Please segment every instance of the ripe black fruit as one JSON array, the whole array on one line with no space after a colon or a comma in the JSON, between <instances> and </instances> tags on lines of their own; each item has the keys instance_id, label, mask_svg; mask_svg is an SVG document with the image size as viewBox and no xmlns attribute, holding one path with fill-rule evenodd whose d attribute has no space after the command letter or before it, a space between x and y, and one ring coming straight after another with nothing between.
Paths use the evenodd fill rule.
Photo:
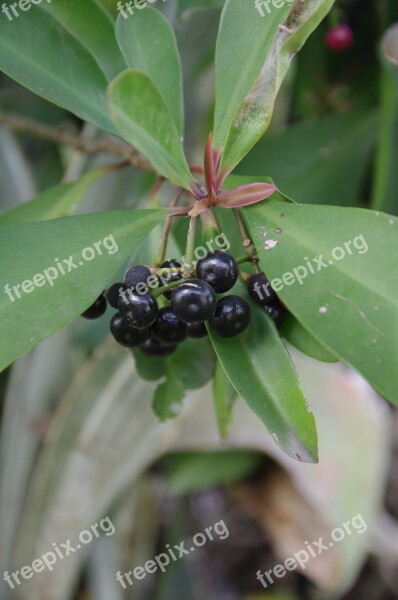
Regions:
<instances>
[{"instance_id":1,"label":"ripe black fruit","mask_svg":"<svg viewBox=\"0 0 398 600\"><path fill-rule=\"evenodd\" d=\"M94 320L100 318L105 312L107 307L106 296L104 291L95 301L81 316L89 320Z\"/></svg>"},{"instance_id":2,"label":"ripe black fruit","mask_svg":"<svg viewBox=\"0 0 398 600\"><path fill-rule=\"evenodd\" d=\"M234 258L229 254L219 250L217 250L207 254L204 258L199 260L196 267L196 271L198 278L206 282L218 293L223 293L229 291L236 283L238 276L238 267Z\"/></svg>"},{"instance_id":3,"label":"ripe black fruit","mask_svg":"<svg viewBox=\"0 0 398 600\"><path fill-rule=\"evenodd\" d=\"M248 280L248 290L251 297L259 304L263 306L271 306L279 302L278 296L272 288L270 283L268 279L264 273L260 273L251 275Z\"/></svg>"},{"instance_id":4,"label":"ripe black fruit","mask_svg":"<svg viewBox=\"0 0 398 600\"><path fill-rule=\"evenodd\" d=\"M188 337L196 339L205 338L208 334L207 329L205 325L206 324L202 322L200 323L196 323L186 324L186 329Z\"/></svg>"},{"instance_id":5,"label":"ripe black fruit","mask_svg":"<svg viewBox=\"0 0 398 600\"><path fill-rule=\"evenodd\" d=\"M124 319L120 313L116 313L111 320L110 328L112 335L119 344L127 348L132 348L146 342L150 336L150 329L140 330L133 327Z\"/></svg>"},{"instance_id":6,"label":"ripe black fruit","mask_svg":"<svg viewBox=\"0 0 398 600\"><path fill-rule=\"evenodd\" d=\"M167 356L171 354L176 350L177 346L176 344L165 344L156 338L152 335L146 342L139 346L139 349L145 354L149 356L156 357L160 357Z\"/></svg>"},{"instance_id":7,"label":"ripe black fruit","mask_svg":"<svg viewBox=\"0 0 398 600\"><path fill-rule=\"evenodd\" d=\"M280 304L276 304L278 305L265 307L265 309L269 315L274 321L276 325L278 328L282 326L283 325L287 315L287 310Z\"/></svg>"},{"instance_id":8,"label":"ripe black fruit","mask_svg":"<svg viewBox=\"0 0 398 600\"><path fill-rule=\"evenodd\" d=\"M149 293L142 295L136 293L130 289L128 289L122 293L118 303L119 310L123 317L134 327L138 329L145 329L151 326L156 321L159 311L157 303L153 295Z\"/></svg>"},{"instance_id":9,"label":"ripe black fruit","mask_svg":"<svg viewBox=\"0 0 398 600\"><path fill-rule=\"evenodd\" d=\"M216 295L212 287L204 281L198 280L191 280L182 284L173 291L171 298L171 307L175 315L182 321L186 323L199 323L208 320L213 314L216 304Z\"/></svg>"},{"instance_id":10,"label":"ripe black fruit","mask_svg":"<svg viewBox=\"0 0 398 600\"><path fill-rule=\"evenodd\" d=\"M126 290L126 287L124 283L114 283L108 290L106 296L108 302L110 306L117 309L120 296L121 296L121 292Z\"/></svg>"},{"instance_id":11,"label":"ripe black fruit","mask_svg":"<svg viewBox=\"0 0 398 600\"><path fill-rule=\"evenodd\" d=\"M160 310L159 315L152 329L153 335L162 342L168 344L176 344L181 342L187 337L186 328L186 324L176 317L176 316L170 308L164 308Z\"/></svg>"},{"instance_id":12,"label":"ripe black fruit","mask_svg":"<svg viewBox=\"0 0 398 600\"><path fill-rule=\"evenodd\" d=\"M167 285L176 281L179 281L182 277L181 273L175 272L171 273L160 274L160 285L163 286ZM178 269L182 268L182 262L177 259L172 259L164 262L161 266L162 269ZM172 290L164 293L164 296L169 299L171 298Z\"/></svg>"},{"instance_id":13,"label":"ripe black fruit","mask_svg":"<svg viewBox=\"0 0 398 600\"><path fill-rule=\"evenodd\" d=\"M223 337L233 337L238 335L244 331L250 323L251 315L251 309L247 302L242 297L231 295L225 297L218 301L216 307L214 315L210 320L210 324L213 330L219 335Z\"/></svg>"},{"instance_id":14,"label":"ripe black fruit","mask_svg":"<svg viewBox=\"0 0 398 600\"><path fill-rule=\"evenodd\" d=\"M126 287L131 289L135 291L137 285L141 283L147 284L149 277L151 277L151 273L148 267L142 265L138 265L130 268L126 273L125 277L125 281Z\"/></svg>"}]
</instances>

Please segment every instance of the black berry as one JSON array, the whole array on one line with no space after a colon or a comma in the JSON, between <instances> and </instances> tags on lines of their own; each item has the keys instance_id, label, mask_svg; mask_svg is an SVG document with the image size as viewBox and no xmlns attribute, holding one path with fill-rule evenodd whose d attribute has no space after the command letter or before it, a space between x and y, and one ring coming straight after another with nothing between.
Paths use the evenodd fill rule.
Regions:
<instances>
[{"instance_id":1,"label":"black berry","mask_svg":"<svg viewBox=\"0 0 398 600\"><path fill-rule=\"evenodd\" d=\"M151 277L151 273L148 267L142 265L138 265L130 268L126 273L125 277L125 281L126 287L136 291L136 286L139 284L147 284L149 277Z\"/></svg>"},{"instance_id":2,"label":"black berry","mask_svg":"<svg viewBox=\"0 0 398 600\"><path fill-rule=\"evenodd\" d=\"M199 323L208 320L212 315L215 309L216 303L216 296L212 287L204 281L198 280L191 280L182 284L173 291L171 298L171 307L175 315L182 321L186 323Z\"/></svg>"},{"instance_id":3,"label":"black berry","mask_svg":"<svg viewBox=\"0 0 398 600\"><path fill-rule=\"evenodd\" d=\"M162 287L174 282L179 281L182 277L181 273L174 272L172 273L166 273L160 275L160 284ZM172 259L164 262L161 266L162 269L173 269L177 270L182 268L182 262L177 259ZM169 299L170 299L173 290L171 290L164 293L164 296Z\"/></svg>"},{"instance_id":4,"label":"black berry","mask_svg":"<svg viewBox=\"0 0 398 600\"><path fill-rule=\"evenodd\" d=\"M248 280L248 290L251 297L258 303L263 306L269 306L273 305L279 301L278 296L272 288L270 283L268 279L264 273L260 273L251 275Z\"/></svg>"},{"instance_id":5,"label":"black berry","mask_svg":"<svg viewBox=\"0 0 398 600\"><path fill-rule=\"evenodd\" d=\"M117 309L120 296L121 296L121 292L126 290L126 287L124 283L114 283L108 290L106 296L108 302L110 306Z\"/></svg>"},{"instance_id":6,"label":"black berry","mask_svg":"<svg viewBox=\"0 0 398 600\"><path fill-rule=\"evenodd\" d=\"M115 339L120 345L128 348L132 348L146 342L150 336L150 329L140 330L133 327L124 319L120 313L116 313L111 320L110 329L112 334Z\"/></svg>"},{"instance_id":7,"label":"black berry","mask_svg":"<svg viewBox=\"0 0 398 600\"><path fill-rule=\"evenodd\" d=\"M128 288L126 291L122 293L118 303L119 310L125 320L138 329L145 329L151 326L156 321L159 311L157 303L153 295L149 293L141 295Z\"/></svg>"},{"instance_id":8,"label":"black berry","mask_svg":"<svg viewBox=\"0 0 398 600\"><path fill-rule=\"evenodd\" d=\"M186 329L188 337L198 339L206 337L208 334L207 329L204 323L202 322L200 323L196 323L186 324Z\"/></svg>"},{"instance_id":9,"label":"black berry","mask_svg":"<svg viewBox=\"0 0 398 600\"><path fill-rule=\"evenodd\" d=\"M231 296L227 296L218 301L216 307L214 315L210 320L210 324L213 330L219 335L223 337L233 337L238 335L244 331L250 323L251 315L251 309L247 302L242 297L232 295Z\"/></svg>"},{"instance_id":10,"label":"black berry","mask_svg":"<svg viewBox=\"0 0 398 600\"><path fill-rule=\"evenodd\" d=\"M216 250L208 254L202 259L199 260L196 267L196 271L198 278L206 282L218 293L223 293L229 291L235 284L238 278L238 267L234 258L229 254L220 250Z\"/></svg>"},{"instance_id":11,"label":"black berry","mask_svg":"<svg viewBox=\"0 0 398 600\"><path fill-rule=\"evenodd\" d=\"M153 335L162 342L168 344L176 344L181 342L187 337L186 328L186 324L176 317L176 316L170 308L161 309L158 317L152 328Z\"/></svg>"},{"instance_id":12,"label":"black berry","mask_svg":"<svg viewBox=\"0 0 398 600\"><path fill-rule=\"evenodd\" d=\"M278 305L265 307L265 309L269 315L274 321L277 327L281 327L284 323L287 315L287 310L280 304Z\"/></svg>"},{"instance_id":13,"label":"black berry","mask_svg":"<svg viewBox=\"0 0 398 600\"><path fill-rule=\"evenodd\" d=\"M104 291L95 301L81 316L87 319L94 320L100 318L105 312L107 307L106 296Z\"/></svg>"},{"instance_id":14,"label":"black berry","mask_svg":"<svg viewBox=\"0 0 398 600\"><path fill-rule=\"evenodd\" d=\"M145 343L139 346L139 349L145 354L149 356L156 357L160 357L167 356L171 354L176 350L177 346L176 344L165 344L156 338L152 335Z\"/></svg>"}]
</instances>

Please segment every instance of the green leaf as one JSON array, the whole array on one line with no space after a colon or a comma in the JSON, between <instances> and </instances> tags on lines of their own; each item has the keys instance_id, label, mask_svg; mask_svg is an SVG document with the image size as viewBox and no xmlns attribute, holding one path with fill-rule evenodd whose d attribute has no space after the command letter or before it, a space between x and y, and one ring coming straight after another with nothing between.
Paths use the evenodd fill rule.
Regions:
<instances>
[{"instance_id":1,"label":"green leaf","mask_svg":"<svg viewBox=\"0 0 398 600\"><path fill-rule=\"evenodd\" d=\"M228 436L230 426L232 422L234 405L237 399L237 394L235 389L230 382L220 362L216 361L213 383L213 396L219 432L222 439L226 439Z\"/></svg>"},{"instance_id":2,"label":"green leaf","mask_svg":"<svg viewBox=\"0 0 398 600\"><path fill-rule=\"evenodd\" d=\"M221 8L223 4L223 0L178 0L178 4L177 13L179 17L186 18L193 12L199 10L206 10L210 9Z\"/></svg>"},{"instance_id":3,"label":"green leaf","mask_svg":"<svg viewBox=\"0 0 398 600\"><path fill-rule=\"evenodd\" d=\"M126 19L121 13L117 21L116 30L117 40L129 67L140 70L145 73L152 82L162 97L172 116L179 135L182 136L184 132L184 116L182 78L181 61L174 32L168 20L156 9L149 7L139 12Z\"/></svg>"},{"instance_id":4,"label":"green leaf","mask_svg":"<svg viewBox=\"0 0 398 600\"><path fill-rule=\"evenodd\" d=\"M63 328L86 309L106 286L134 249L157 223L165 216L162 210L136 210L83 215L43 222L0 227L0 313L2 334L0 342L0 370L41 342Z\"/></svg>"},{"instance_id":5,"label":"green leaf","mask_svg":"<svg viewBox=\"0 0 398 600\"><path fill-rule=\"evenodd\" d=\"M219 359L232 384L253 411L263 422L280 448L290 457L307 462L317 462L317 437L314 417L311 413L299 386L292 361L272 321L261 307L250 299L242 283L238 283L235 289L250 303L252 311L252 320L247 330L237 337L230 339L222 338L209 331L212 343Z\"/></svg>"},{"instance_id":6,"label":"green leaf","mask_svg":"<svg viewBox=\"0 0 398 600\"><path fill-rule=\"evenodd\" d=\"M92 54L108 79L110 81L126 68L126 64L115 39L114 20L99 0L55 0L51 0L51 4L45 1L39 6L49 13Z\"/></svg>"},{"instance_id":7,"label":"green leaf","mask_svg":"<svg viewBox=\"0 0 398 600\"><path fill-rule=\"evenodd\" d=\"M85 194L92 184L105 172L102 168L88 172L78 180L71 183L61 184L39 194L31 200L18 205L0 214L0 226L11 225L54 219L68 214L83 199Z\"/></svg>"},{"instance_id":8,"label":"green leaf","mask_svg":"<svg viewBox=\"0 0 398 600\"><path fill-rule=\"evenodd\" d=\"M244 210L262 267L276 291L291 312L316 339L337 357L361 373L380 393L393 402L398 402L398 372L396 368L398 356L398 281L396 275L396 255L398 244L398 219L384 214L360 209L289 204L272 201Z\"/></svg>"},{"instance_id":9,"label":"green leaf","mask_svg":"<svg viewBox=\"0 0 398 600\"><path fill-rule=\"evenodd\" d=\"M101 128L113 133L114 129L109 119L104 94L107 82L100 68L92 56L80 42L70 34L49 14L33 5L32 10L28 12L22 12L10 22L4 14L0 20L0 69L12 78L35 93Z\"/></svg>"},{"instance_id":10,"label":"green leaf","mask_svg":"<svg viewBox=\"0 0 398 600\"><path fill-rule=\"evenodd\" d=\"M187 452L170 455L166 460L166 476L167 486L173 495L185 495L214 487L218 485L227 485L246 477L260 465L263 459L259 453L239 451L215 452Z\"/></svg>"},{"instance_id":11,"label":"green leaf","mask_svg":"<svg viewBox=\"0 0 398 600\"><path fill-rule=\"evenodd\" d=\"M133 349L133 354L136 366L137 371L141 378L147 381L157 381L166 375L167 367L166 358L162 357L150 357L144 354L138 349Z\"/></svg>"},{"instance_id":12,"label":"green leaf","mask_svg":"<svg viewBox=\"0 0 398 600\"><path fill-rule=\"evenodd\" d=\"M109 107L114 122L124 139L136 147L148 158L159 173L176 184L190 190L193 180L182 147L179 134L165 102L147 75L137 70L131 70L126 71L117 77L108 88Z\"/></svg>"},{"instance_id":13,"label":"green leaf","mask_svg":"<svg viewBox=\"0 0 398 600\"><path fill-rule=\"evenodd\" d=\"M280 331L281 335L293 346L298 349L303 353L321 362L332 363L338 362L338 359L330 352L321 345L319 341L312 336L298 321L290 313L287 317L285 322Z\"/></svg>"},{"instance_id":14,"label":"green leaf","mask_svg":"<svg viewBox=\"0 0 398 600\"><path fill-rule=\"evenodd\" d=\"M273 180L286 194L293 197L298 202L308 204L323 204L351 206L360 204L363 200L363 186L368 177L372 151L377 139L379 124L377 115L357 110L349 114L328 116L324 118L300 122L279 133L267 136L261 140L239 166L239 173L246 174L261 172L265 165Z\"/></svg>"},{"instance_id":15,"label":"green leaf","mask_svg":"<svg viewBox=\"0 0 398 600\"><path fill-rule=\"evenodd\" d=\"M207 339L188 339L179 345L174 353L165 359L166 371L166 381L160 384L156 390L153 403L155 412L162 420L174 418L178 415L181 409L186 390L194 390L202 387L211 379L214 369L214 355Z\"/></svg>"},{"instance_id":16,"label":"green leaf","mask_svg":"<svg viewBox=\"0 0 398 600\"><path fill-rule=\"evenodd\" d=\"M309 3L292 4L286 1L277 9L268 6L269 15L264 3L257 11L254 4L242 11L241 0L226 0L222 14L216 52L216 100L214 134L214 147L222 153L221 168L222 173L229 173L242 159L262 136L270 122L277 93L289 67L292 58L301 48L309 36L325 16L335 0L315 0ZM279 25L284 25L285 29L281 30Z\"/></svg>"}]
</instances>

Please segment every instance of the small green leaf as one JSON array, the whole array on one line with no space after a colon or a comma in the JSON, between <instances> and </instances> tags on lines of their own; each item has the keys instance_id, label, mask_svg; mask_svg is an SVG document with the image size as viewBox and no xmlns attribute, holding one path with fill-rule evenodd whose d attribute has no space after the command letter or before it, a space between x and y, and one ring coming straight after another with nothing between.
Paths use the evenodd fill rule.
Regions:
<instances>
[{"instance_id":1,"label":"small green leaf","mask_svg":"<svg viewBox=\"0 0 398 600\"><path fill-rule=\"evenodd\" d=\"M122 52L129 67L140 70L146 74L160 93L172 116L180 137L184 132L184 117L182 79L181 61L174 32L169 22L160 11L148 6L145 10L138 12L126 20L121 13L117 21L116 30L117 39Z\"/></svg>"},{"instance_id":2,"label":"small green leaf","mask_svg":"<svg viewBox=\"0 0 398 600\"><path fill-rule=\"evenodd\" d=\"M285 2L277 9L269 11L261 3L257 10L254 2L243 11L241 0L226 0L222 14L216 52L216 100L214 134L214 147L222 153L221 168L222 173L229 173L242 159L262 136L270 123L277 94L288 69L292 58L301 48L309 36L327 14L334 0L315 0L310 3L296 3Z\"/></svg>"},{"instance_id":3,"label":"small green leaf","mask_svg":"<svg viewBox=\"0 0 398 600\"><path fill-rule=\"evenodd\" d=\"M177 378L169 377L163 383L159 384L155 391L153 399L153 407L155 414L159 417L162 422L170 419L176 418L180 413L185 393L184 387L182 386L180 381Z\"/></svg>"},{"instance_id":4,"label":"small green leaf","mask_svg":"<svg viewBox=\"0 0 398 600\"><path fill-rule=\"evenodd\" d=\"M54 17L38 7L33 7L29 13L22 12L10 22L4 14L0 19L0 69L19 83L39 95L103 129L114 133L114 129L108 115L105 98L106 78L95 60L85 47L59 24Z\"/></svg>"},{"instance_id":5,"label":"small green leaf","mask_svg":"<svg viewBox=\"0 0 398 600\"><path fill-rule=\"evenodd\" d=\"M296 318L326 349L361 373L382 395L398 404L398 372L396 368L398 356L398 280L396 276L396 256L398 245L398 218L367 210L282 203L272 200L244 210L252 237L257 249L261 265L279 296Z\"/></svg>"},{"instance_id":6,"label":"small green leaf","mask_svg":"<svg viewBox=\"0 0 398 600\"><path fill-rule=\"evenodd\" d=\"M332 363L338 362L338 359L330 352L321 345L319 341L310 334L310 333L290 313L287 317L285 322L280 331L281 335L293 346L305 354L321 362Z\"/></svg>"},{"instance_id":7,"label":"small green leaf","mask_svg":"<svg viewBox=\"0 0 398 600\"><path fill-rule=\"evenodd\" d=\"M137 371L141 378L147 381L157 381L166 375L167 367L166 358L162 357L150 357L141 352L139 349L133 349L133 354L135 361Z\"/></svg>"},{"instance_id":8,"label":"small green leaf","mask_svg":"<svg viewBox=\"0 0 398 600\"><path fill-rule=\"evenodd\" d=\"M109 81L110 81L126 68L126 64L115 39L114 29L115 25L114 20L99 0L52 0L50 4L45 0L40 6L49 13L71 34L91 53L98 63Z\"/></svg>"},{"instance_id":9,"label":"small green leaf","mask_svg":"<svg viewBox=\"0 0 398 600\"><path fill-rule=\"evenodd\" d=\"M11 225L54 219L69 214L76 205L83 199L85 194L92 184L104 173L103 169L98 169L89 172L84 175L78 180L71 183L61 184L39 194L31 200L20 204L0 214L0 226Z\"/></svg>"},{"instance_id":10,"label":"small green leaf","mask_svg":"<svg viewBox=\"0 0 398 600\"><path fill-rule=\"evenodd\" d=\"M83 215L42 222L0 227L0 314L2 335L0 341L0 371L16 359L64 327L85 310L106 286L134 249L164 216L163 210L136 210Z\"/></svg>"},{"instance_id":11,"label":"small green leaf","mask_svg":"<svg viewBox=\"0 0 398 600\"><path fill-rule=\"evenodd\" d=\"M239 336L231 339L222 338L209 331L212 343L219 359L232 384L253 411L263 422L280 448L290 457L306 462L317 462L317 437L314 417L310 411L298 383L296 373L290 357L280 338L275 326L264 310L250 299L242 283L236 285L237 293L243 296L250 303L252 311L252 320L248 329Z\"/></svg>"},{"instance_id":12,"label":"small green leaf","mask_svg":"<svg viewBox=\"0 0 398 600\"><path fill-rule=\"evenodd\" d=\"M124 72L116 78L108 88L109 107L114 122L124 139L139 149L151 162L159 173L176 184L190 190L193 180L192 176L184 154L179 134L167 106L160 94L146 74L140 71L131 69Z\"/></svg>"},{"instance_id":13,"label":"small green leaf","mask_svg":"<svg viewBox=\"0 0 398 600\"><path fill-rule=\"evenodd\" d=\"M213 383L213 396L219 432L222 439L227 439L233 416L233 408L237 398L237 394L235 389L230 382L220 362L216 361Z\"/></svg>"}]
</instances>

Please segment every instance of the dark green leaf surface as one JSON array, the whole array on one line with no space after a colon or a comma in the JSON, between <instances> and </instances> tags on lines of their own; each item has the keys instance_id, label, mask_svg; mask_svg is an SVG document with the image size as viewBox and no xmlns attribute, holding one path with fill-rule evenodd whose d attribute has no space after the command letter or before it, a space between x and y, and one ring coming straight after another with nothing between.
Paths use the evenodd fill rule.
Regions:
<instances>
[{"instance_id":1,"label":"dark green leaf surface","mask_svg":"<svg viewBox=\"0 0 398 600\"><path fill-rule=\"evenodd\" d=\"M181 63L174 32L168 20L157 10L147 6L146 9L138 12L126 20L121 13L117 21L116 32L119 45L129 67L140 70L148 76L162 97L170 112L180 136L184 134L184 117L182 79Z\"/></svg>"},{"instance_id":2,"label":"dark green leaf surface","mask_svg":"<svg viewBox=\"0 0 398 600\"><path fill-rule=\"evenodd\" d=\"M22 12L11 23L4 14L0 19L0 69L19 83L37 94L77 115L77 116L113 133L114 129L108 116L105 98L106 78L95 60L85 47L63 28L51 15L35 6L28 12Z\"/></svg>"},{"instance_id":3,"label":"dark green leaf surface","mask_svg":"<svg viewBox=\"0 0 398 600\"><path fill-rule=\"evenodd\" d=\"M280 331L281 335L293 346L305 354L313 358L322 362L333 363L338 362L338 359L330 352L323 347L318 340L313 337L292 314L289 314L283 326Z\"/></svg>"},{"instance_id":4,"label":"dark green leaf surface","mask_svg":"<svg viewBox=\"0 0 398 600\"><path fill-rule=\"evenodd\" d=\"M263 422L280 448L290 457L306 462L314 462L318 461L317 450L317 436L314 418L306 402L297 380L297 376L291 359L273 323L264 310L250 299L244 288L240 282L234 289L238 294L244 296L251 306L252 312L252 320L248 329L238 337L230 339L222 338L210 332L211 340L217 355L232 384L253 411Z\"/></svg>"},{"instance_id":5,"label":"dark green leaf surface","mask_svg":"<svg viewBox=\"0 0 398 600\"><path fill-rule=\"evenodd\" d=\"M360 209L289 204L272 201L244 210L251 233L259 255L262 268L273 282L273 286L288 308L309 332L334 355L360 372L380 393L393 402L398 403L398 372L396 368L398 357L398 283L396 264L398 244L398 219L384 214ZM308 260L315 272L311 275ZM298 280L302 273L302 286ZM323 262L313 261L315 257ZM308 275L304 278L305 268Z\"/></svg>"},{"instance_id":6,"label":"dark green leaf surface","mask_svg":"<svg viewBox=\"0 0 398 600\"><path fill-rule=\"evenodd\" d=\"M2 333L0 341L0 370L47 338L63 328L87 308L111 280L117 270L127 259L132 251L164 216L163 210L137 210L84 215L37 223L0 227L0 316ZM6 285L11 286L11 291L6 292ZM12 288L19 285L16 291ZM96 249L95 244L101 242ZM53 276L52 286L50 281Z\"/></svg>"},{"instance_id":7,"label":"dark green leaf surface","mask_svg":"<svg viewBox=\"0 0 398 600\"><path fill-rule=\"evenodd\" d=\"M114 122L121 135L127 141L140 150L151 162L159 173L176 184L189 190L193 180L183 150L179 134L168 108L160 94L146 74L140 71L131 69L126 71L116 78L108 88L109 107Z\"/></svg>"},{"instance_id":8,"label":"dark green leaf surface","mask_svg":"<svg viewBox=\"0 0 398 600\"><path fill-rule=\"evenodd\" d=\"M217 361L214 374L213 385L213 396L218 426L221 438L225 440L228 436L229 430L233 417L233 408L237 398L237 394L235 389L230 382L220 362Z\"/></svg>"}]
</instances>

